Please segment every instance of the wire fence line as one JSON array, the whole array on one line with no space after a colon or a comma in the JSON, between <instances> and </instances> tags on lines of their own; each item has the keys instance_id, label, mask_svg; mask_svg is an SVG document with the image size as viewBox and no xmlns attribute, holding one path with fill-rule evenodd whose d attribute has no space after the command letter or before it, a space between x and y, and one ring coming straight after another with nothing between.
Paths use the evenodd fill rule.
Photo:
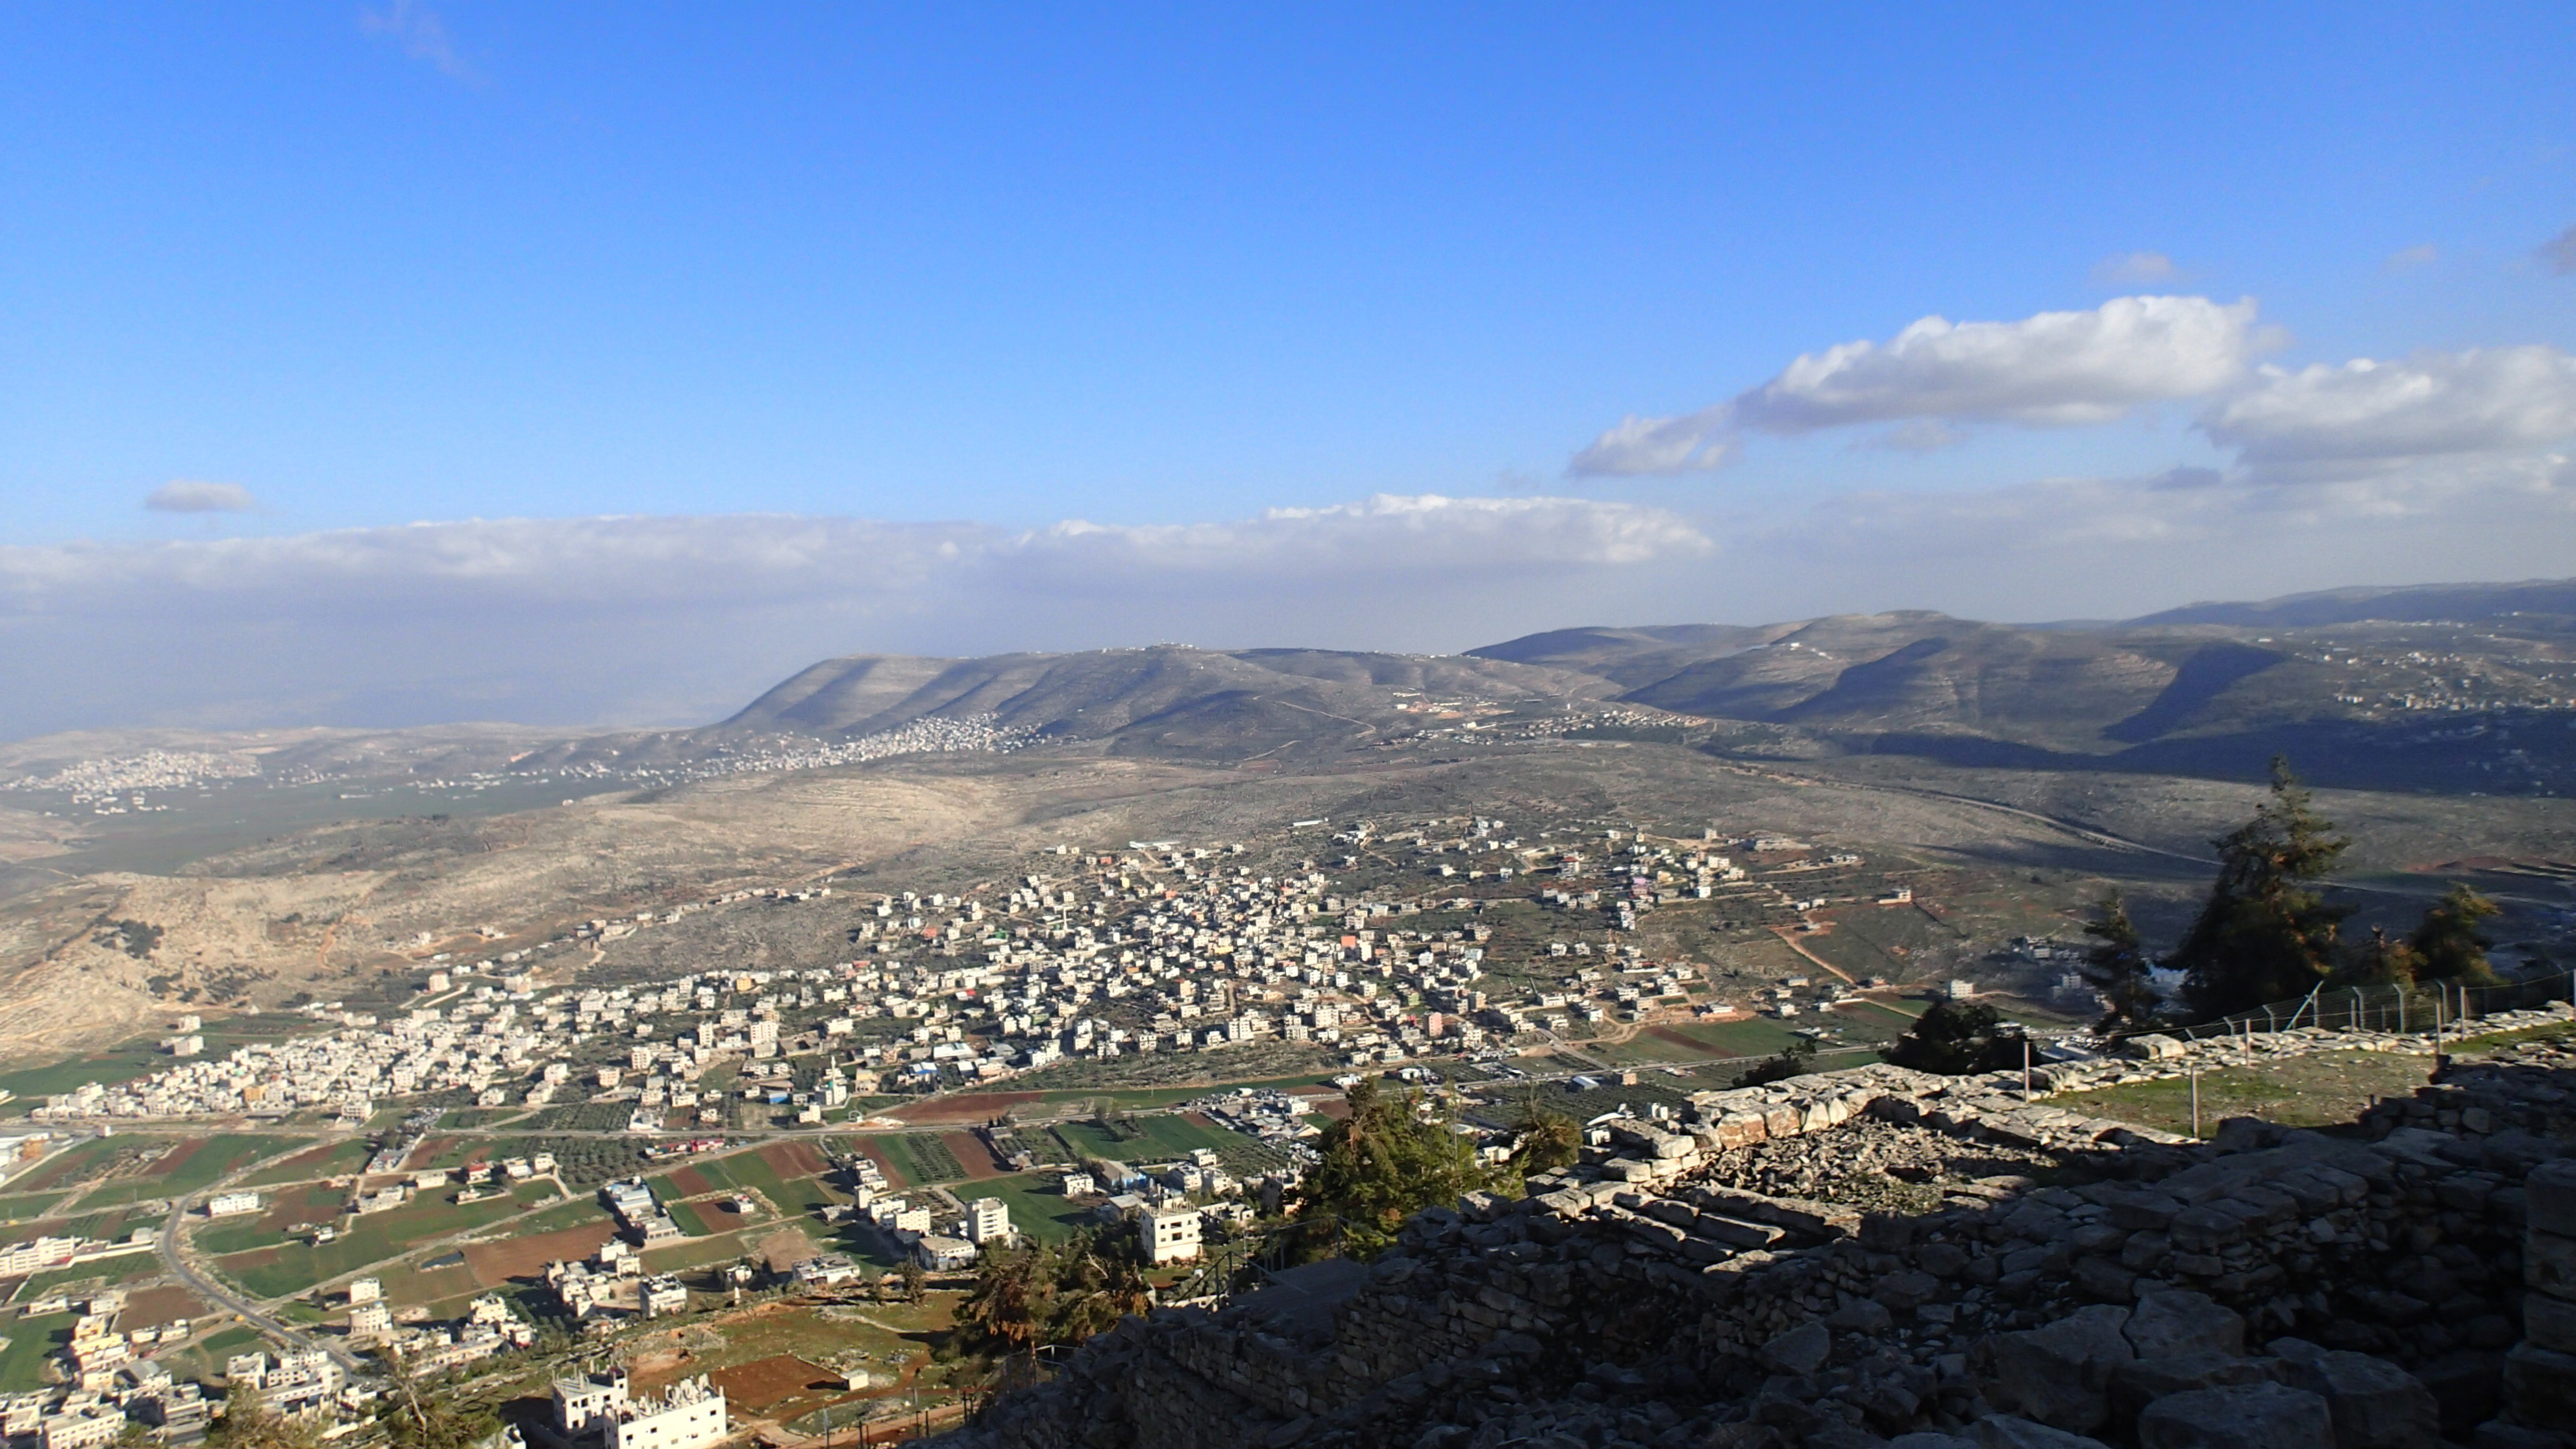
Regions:
<instances>
[{"instance_id":1,"label":"wire fence line","mask_svg":"<svg viewBox=\"0 0 2576 1449\"><path fill-rule=\"evenodd\" d=\"M2302 1026L2406 1034L2448 1035L2463 1030L2466 1024L2495 1013L2536 1007L2557 1001L2576 1002L2576 970L2553 969L2543 972L2528 971L2492 984L2480 985L2449 981L2358 986L2320 985L2304 997L2274 1002L2197 1023L2153 1025L2122 1030L2100 1038L2106 1047L2147 1034L2162 1034L2196 1040L2292 1030Z\"/></svg>"}]
</instances>

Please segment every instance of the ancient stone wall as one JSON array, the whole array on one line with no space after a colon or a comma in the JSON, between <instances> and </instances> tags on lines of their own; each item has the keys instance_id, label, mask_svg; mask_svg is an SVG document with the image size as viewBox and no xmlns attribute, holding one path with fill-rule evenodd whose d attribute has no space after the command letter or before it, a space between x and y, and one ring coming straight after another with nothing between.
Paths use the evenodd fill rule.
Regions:
<instances>
[{"instance_id":1,"label":"ancient stone wall","mask_svg":"<svg viewBox=\"0 0 2576 1449\"><path fill-rule=\"evenodd\" d=\"M2547 1048L2463 1070L2333 1136L2234 1120L2203 1145L2018 1097L1993 1080L1940 1079L1881 1066L1696 1097L1688 1121L1620 1124L1612 1146L1511 1203L1482 1197L1416 1218L1397 1249L1327 1297L1294 1287L1257 1293L1219 1314L1166 1309L1086 1345L1052 1383L997 1401L963 1438L996 1449L1181 1449L1264 1442L1495 1449L1504 1444L1868 1448L1886 1439L1936 1434L2063 1449L2072 1435L2162 1449L2254 1443L2364 1449L2478 1441L2482 1449L2576 1449L2557 1410L2576 1399L2576 1203L2565 1200L2576 1136L2576 1057ZM1943 1177L1938 1207L1907 1215L1765 1194L1739 1185L1750 1157L1791 1147L1864 1165L1893 1161L1927 1140L1972 1167L1988 1154L2013 1171ZM2525 1343L2524 1280L2550 1300Z\"/></svg>"}]
</instances>

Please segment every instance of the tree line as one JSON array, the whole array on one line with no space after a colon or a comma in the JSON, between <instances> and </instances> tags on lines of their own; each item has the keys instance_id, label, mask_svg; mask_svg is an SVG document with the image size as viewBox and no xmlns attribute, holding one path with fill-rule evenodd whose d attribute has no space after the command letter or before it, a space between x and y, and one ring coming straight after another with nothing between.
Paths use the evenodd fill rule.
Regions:
<instances>
[{"instance_id":1,"label":"tree line","mask_svg":"<svg viewBox=\"0 0 2576 1449\"><path fill-rule=\"evenodd\" d=\"M2078 971L2107 1003L2100 1031L2147 1027L2178 1015L2207 1020L2307 996L2319 987L2415 986L2434 981L2474 987L2499 983L2486 955L2494 944L2480 929L2501 907L2461 882L2424 911L2417 928L2400 939L2375 928L2366 940L2346 940L2342 928L2356 907L2326 899L2321 889L2353 842L2324 817L2282 759L2273 760L2269 798L2246 823L2213 841L2220 863L2203 907L2175 948L2160 958L2147 949L2118 891L2107 891L2082 929L2093 943ZM2178 1000L2160 998L2151 980L2159 968L2183 973Z\"/></svg>"}]
</instances>

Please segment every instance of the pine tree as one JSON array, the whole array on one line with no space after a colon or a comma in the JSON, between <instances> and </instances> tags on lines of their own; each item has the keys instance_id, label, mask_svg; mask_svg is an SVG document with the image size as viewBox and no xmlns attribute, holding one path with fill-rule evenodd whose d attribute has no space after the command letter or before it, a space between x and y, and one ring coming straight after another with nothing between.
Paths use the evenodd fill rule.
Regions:
<instances>
[{"instance_id":1,"label":"pine tree","mask_svg":"<svg viewBox=\"0 0 2576 1449\"><path fill-rule=\"evenodd\" d=\"M1573 1164L1579 1159L1582 1140L1580 1128L1570 1117L1541 1105L1534 1095L1524 1100L1520 1119L1516 1126L1516 1144L1507 1165L1509 1179L1516 1181Z\"/></svg>"},{"instance_id":2,"label":"pine tree","mask_svg":"<svg viewBox=\"0 0 2576 1449\"><path fill-rule=\"evenodd\" d=\"M2441 899L2429 908L2407 944L2421 961L2420 976L2472 985L2492 985L2498 980L2485 955L2495 942L2479 932L2479 922L2500 913L2501 906L2462 883L2455 883Z\"/></svg>"},{"instance_id":3,"label":"pine tree","mask_svg":"<svg viewBox=\"0 0 2576 1449\"><path fill-rule=\"evenodd\" d=\"M2097 904L2094 915L2081 929L2095 941L2078 973L2105 998L2107 1009L2096 1030L2108 1032L2122 1026L2145 1026L2154 1015L2156 1000L2150 977L2153 964L2117 890L2112 888Z\"/></svg>"},{"instance_id":4,"label":"pine tree","mask_svg":"<svg viewBox=\"0 0 2576 1449\"><path fill-rule=\"evenodd\" d=\"M1489 1186L1489 1176L1478 1162L1473 1144L1443 1116L1421 1117L1413 1094L1385 1092L1375 1078L1363 1078L1346 1093L1350 1114L1327 1129L1319 1145L1320 1158L1300 1184L1296 1219L1313 1224L1337 1218L1345 1252L1353 1258L1372 1259L1393 1245L1406 1219L1428 1207L1453 1205L1463 1194Z\"/></svg>"},{"instance_id":5,"label":"pine tree","mask_svg":"<svg viewBox=\"0 0 2576 1449\"><path fill-rule=\"evenodd\" d=\"M2309 793L2299 785L2283 759L2274 758L2270 797L2250 822L2214 841L2221 867L2202 911L2170 961L2185 971L2184 996L2196 1013L2219 1015L2304 996L2321 983L2337 961L2339 925L2352 908L2327 904L2310 886L2330 874L2350 842L2315 811Z\"/></svg>"},{"instance_id":6,"label":"pine tree","mask_svg":"<svg viewBox=\"0 0 2576 1449\"><path fill-rule=\"evenodd\" d=\"M1943 1000L1929 1008L1912 1028L1881 1054L1890 1063L1915 1070L1951 1075L2018 1068L2023 1061L2024 1039L2020 1026L2004 1023L1997 1009L1985 1004Z\"/></svg>"},{"instance_id":7,"label":"pine tree","mask_svg":"<svg viewBox=\"0 0 2576 1449\"><path fill-rule=\"evenodd\" d=\"M1046 1249L1032 1241L1020 1247L988 1250L980 1264L976 1286L957 1308L957 1319L1013 1352L1033 1350L1042 1339L1052 1308L1056 1270Z\"/></svg>"},{"instance_id":8,"label":"pine tree","mask_svg":"<svg viewBox=\"0 0 2576 1449\"><path fill-rule=\"evenodd\" d=\"M2422 972L2422 960L2409 941L2390 939L2383 927L2373 927L2370 939L2338 979L2340 985L2412 987Z\"/></svg>"}]
</instances>

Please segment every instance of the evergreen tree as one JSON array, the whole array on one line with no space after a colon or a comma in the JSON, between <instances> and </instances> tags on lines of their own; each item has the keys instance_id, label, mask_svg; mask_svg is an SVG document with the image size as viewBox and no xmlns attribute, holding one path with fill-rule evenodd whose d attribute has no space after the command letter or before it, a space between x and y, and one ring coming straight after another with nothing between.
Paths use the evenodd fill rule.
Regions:
<instances>
[{"instance_id":1,"label":"evergreen tree","mask_svg":"<svg viewBox=\"0 0 2576 1449\"><path fill-rule=\"evenodd\" d=\"M976 1285L957 1309L958 1321L1011 1352L1033 1350L1043 1339L1052 1308L1055 1284L1055 1266L1047 1249L1031 1241L1015 1248L987 1250L979 1267Z\"/></svg>"},{"instance_id":2,"label":"evergreen tree","mask_svg":"<svg viewBox=\"0 0 2576 1449\"><path fill-rule=\"evenodd\" d=\"M1405 1220L1427 1207L1453 1205L1464 1193L1487 1187L1490 1179L1477 1160L1474 1145L1444 1116L1421 1117L1413 1094L1385 1092L1376 1078L1364 1078L1346 1093L1349 1115L1328 1128L1320 1142L1320 1159L1300 1183L1295 1218L1308 1224L1338 1218L1345 1252L1354 1258L1371 1259L1393 1246Z\"/></svg>"},{"instance_id":3,"label":"evergreen tree","mask_svg":"<svg viewBox=\"0 0 2576 1449\"><path fill-rule=\"evenodd\" d=\"M2123 1026L2146 1026L2154 1015L2156 1004L2150 974L2153 964L2119 894L2115 888L2105 893L2082 930L2095 941L2079 971L2083 979L2103 996L2108 1007L2096 1030L2108 1032Z\"/></svg>"},{"instance_id":4,"label":"evergreen tree","mask_svg":"<svg viewBox=\"0 0 2576 1449\"><path fill-rule=\"evenodd\" d=\"M388 1392L379 1403L377 1417L394 1449L467 1449L492 1435L499 1427L498 1417L488 1409L459 1403L455 1394L434 1392L403 1355L398 1352L388 1355Z\"/></svg>"},{"instance_id":5,"label":"evergreen tree","mask_svg":"<svg viewBox=\"0 0 2576 1449\"><path fill-rule=\"evenodd\" d=\"M1579 1159L1582 1140L1580 1128L1570 1117L1541 1105L1534 1096L1524 1100L1520 1121L1516 1125L1516 1144L1507 1165L1507 1176L1514 1182L1573 1164Z\"/></svg>"},{"instance_id":6,"label":"evergreen tree","mask_svg":"<svg viewBox=\"0 0 2576 1449\"><path fill-rule=\"evenodd\" d=\"M1935 1003L1917 1022L1915 1026L1882 1054L1889 1063L1917 1070L1952 1076L2017 1068L2023 1063L2024 1038L2018 1025L2004 1023L1995 1007L1978 1003L1945 1000Z\"/></svg>"},{"instance_id":7,"label":"evergreen tree","mask_svg":"<svg viewBox=\"0 0 2576 1449\"><path fill-rule=\"evenodd\" d=\"M2221 866L2201 913L2170 961L2185 972L2184 994L2193 1011L2214 1016L2307 995L2337 963L2339 925L2352 908L2326 904L2310 885L2331 873L2349 842L2315 811L2309 793L2299 785L2283 759L2274 758L2270 798L2250 821L2214 842Z\"/></svg>"},{"instance_id":8,"label":"evergreen tree","mask_svg":"<svg viewBox=\"0 0 2576 1449\"><path fill-rule=\"evenodd\" d=\"M2408 941L2390 939L2384 928L2373 927L2370 940L2338 978L2340 985L2412 987L2422 972L2422 960Z\"/></svg>"},{"instance_id":9,"label":"evergreen tree","mask_svg":"<svg viewBox=\"0 0 2576 1449\"><path fill-rule=\"evenodd\" d=\"M2421 961L2420 976L2471 985L2492 985L2498 980L2485 955L2495 942L2480 933L2479 922L2500 913L2501 906L2462 883L2455 883L2442 898L2429 908L2407 944Z\"/></svg>"},{"instance_id":10,"label":"evergreen tree","mask_svg":"<svg viewBox=\"0 0 2576 1449\"><path fill-rule=\"evenodd\" d=\"M307 1420L288 1420L269 1409L260 1390L246 1385L236 1385L227 1392L221 1415L210 1425L207 1442L214 1449L314 1449L320 1442L319 1428Z\"/></svg>"},{"instance_id":11,"label":"evergreen tree","mask_svg":"<svg viewBox=\"0 0 2576 1449\"><path fill-rule=\"evenodd\" d=\"M1075 1238L1057 1253L1053 1292L1054 1310L1047 1327L1048 1343L1078 1344L1117 1325L1125 1317L1145 1313L1152 1304L1152 1288L1145 1278L1134 1233L1112 1228Z\"/></svg>"},{"instance_id":12,"label":"evergreen tree","mask_svg":"<svg viewBox=\"0 0 2576 1449\"><path fill-rule=\"evenodd\" d=\"M1089 1232L1053 1247L1030 1244L989 1252L979 1269L976 1286L960 1306L957 1317L978 1339L1009 1352L1032 1352L1041 1346L1078 1344L1151 1306L1152 1296L1132 1233L1121 1226Z\"/></svg>"}]
</instances>

